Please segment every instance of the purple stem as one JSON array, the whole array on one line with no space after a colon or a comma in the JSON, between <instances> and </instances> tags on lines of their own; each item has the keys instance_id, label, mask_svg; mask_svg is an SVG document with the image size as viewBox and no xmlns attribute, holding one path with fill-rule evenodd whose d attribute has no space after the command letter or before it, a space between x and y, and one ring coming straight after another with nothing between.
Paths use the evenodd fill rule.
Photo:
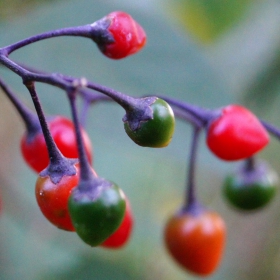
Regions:
<instances>
[{"instance_id":1,"label":"purple stem","mask_svg":"<svg viewBox=\"0 0 280 280\"><path fill-rule=\"evenodd\" d=\"M46 143L50 160L51 164L56 164L65 158L63 156L57 147L57 146L51 134L45 117L42 108L37 94L35 88L34 82L29 82L31 83L25 83L26 86L29 91L35 107L41 126L42 130Z\"/></svg>"},{"instance_id":2,"label":"purple stem","mask_svg":"<svg viewBox=\"0 0 280 280\"><path fill-rule=\"evenodd\" d=\"M50 84L58 87L68 92L73 86L73 82L78 81L82 79L71 78L64 76L60 74L54 74L56 75L50 74L36 73L29 71L23 67L19 65L5 56L0 54L0 63L7 67L22 78L24 82L40 82ZM124 108L127 111L131 111L135 108L138 108L141 103L138 99L124 94L108 87L94 83L90 82L86 82L87 87L104 94L111 98Z\"/></svg>"},{"instance_id":3,"label":"purple stem","mask_svg":"<svg viewBox=\"0 0 280 280\"><path fill-rule=\"evenodd\" d=\"M92 171L92 169L87 157L86 154L85 148L82 137L80 125L78 118L77 108L76 103L76 91L70 91L72 92L68 92L68 95L70 103L73 121L75 128L76 138L78 149L80 168L80 177L81 181L87 181L91 180L95 177Z\"/></svg>"},{"instance_id":4,"label":"purple stem","mask_svg":"<svg viewBox=\"0 0 280 280\"><path fill-rule=\"evenodd\" d=\"M210 111L200 107L192 105L191 104L179 101L172 98L163 96L157 95L158 97L163 99L171 105L185 111L192 116L204 124L205 124L213 117L213 113Z\"/></svg>"},{"instance_id":5,"label":"purple stem","mask_svg":"<svg viewBox=\"0 0 280 280\"><path fill-rule=\"evenodd\" d=\"M17 110L24 122L27 130L27 136L30 140L38 131L41 131L41 128L37 115L35 114L19 100L9 87L0 79L0 86L6 95L10 100L13 104L14 106Z\"/></svg>"},{"instance_id":6,"label":"purple stem","mask_svg":"<svg viewBox=\"0 0 280 280\"><path fill-rule=\"evenodd\" d=\"M280 140L280 130L275 126L263 120L260 120L262 124L267 130L269 132L274 136Z\"/></svg>"},{"instance_id":7,"label":"purple stem","mask_svg":"<svg viewBox=\"0 0 280 280\"><path fill-rule=\"evenodd\" d=\"M86 126L86 122L88 115L90 104L90 103L87 99L83 99L83 101L80 117L80 124L83 128L84 127Z\"/></svg>"},{"instance_id":8,"label":"purple stem","mask_svg":"<svg viewBox=\"0 0 280 280\"><path fill-rule=\"evenodd\" d=\"M97 84L98 83L88 82L87 85L87 87L94 90L104 94L108 96L118 103L121 106L127 111L131 111L139 104L138 99L132 97L124 94L120 92L105 86Z\"/></svg>"},{"instance_id":9,"label":"purple stem","mask_svg":"<svg viewBox=\"0 0 280 280\"><path fill-rule=\"evenodd\" d=\"M197 202L195 191L195 171L197 154L198 146L198 142L199 134L202 128L194 126L193 136L191 146L188 169L188 176L186 186L187 186L185 199L185 203L184 208L187 209L191 208L198 203Z\"/></svg>"},{"instance_id":10,"label":"purple stem","mask_svg":"<svg viewBox=\"0 0 280 280\"><path fill-rule=\"evenodd\" d=\"M92 25L88 24L88 25L73 27L64 28L56 30L50 31L32 36L23 40L19 41L15 43L0 49L1 52L7 56L13 52L23 47L36 42L46 39L62 36L78 36L83 37L92 38L93 29Z\"/></svg>"},{"instance_id":11,"label":"purple stem","mask_svg":"<svg viewBox=\"0 0 280 280\"><path fill-rule=\"evenodd\" d=\"M178 107L172 107L174 113L176 117L177 117L192 124L193 125L199 127L203 127L204 123L192 115L187 112L177 108Z\"/></svg>"},{"instance_id":12,"label":"purple stem","mask_svg":"<svg viewBox=\"0 0 280 280\"><path fill-rule=\"evenodd\" d=\"M250 172L254 170L255 168L255 159L254 157L250 157L246 159L245 158L244 170L248 172Z\"/></svg>"}]
</instances>

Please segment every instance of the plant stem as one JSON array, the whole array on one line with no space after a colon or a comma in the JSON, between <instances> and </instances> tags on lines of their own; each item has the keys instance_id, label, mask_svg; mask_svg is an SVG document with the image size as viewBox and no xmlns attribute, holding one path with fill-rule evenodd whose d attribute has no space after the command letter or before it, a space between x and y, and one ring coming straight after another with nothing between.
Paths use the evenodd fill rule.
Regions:
<instances>
[{"instance_id":1,"label":"plant stem","mask_svg":"<svg viewBox=\"0 0 280 280\"><path fill-rule=\"evenodd\" d=\"M206 124L208 120L212 117L213 117L213 113L208 110L205 109L188 103L179 101L169 97L161 96L159 95L158 97L162 98L172 106L176 107L184 111L204 124Z\"/></svg>"},{"instance_id":2,"label":"plant stem","mask_svg":"<svg viewBox=\"0 0 280 280\"><path fill-rule=\"evenodd\" d=\"M38 34L12 44L1 49L1 51L7 55L8 55L17 50L21 48L36 42L47 39L62 36L76 36L92 38L92 25L88 24L88 25L73 27L64 28L50 31L44 33Z\"/></svg>"},{"instance_id":3,"label":"plant stem","mask_svg":"<svg viewBox=\"0 0 280 280\"><path fill-rule=\"evenodd\" d=\"M86 155L85 147L83 142L80 125L78 118L77 108L76 103L76 90L72 90L72 91L67 93L69 98L72 115L73 121L75 128L76 138L78 149L80 168L81 172L80 173L80 177L81 181L88 181L93 179L94 177L91 166Z\"/></svg>"},{"instance_id":4,"label":"plant stem","mask_svg":"<svg viewBox=\"0 0 280 280\"><path fill-rule=\"evenodd\" d=\"M35 89L35 85L34 82L27 82L29 83L25 83L25 85L29 91L35 107L41 126L42 130L46 143L51 164L56 164L64 158L63 156L57 147L57 146L51 134L45 117L42 108L37 94Z\"/></svg>"},{"instance_id":5,"label":"plant stem","mask_svg":"<svg viewBox=\"0 0 280 280\"><path fill-rule=\"evenodd\" d=\"M20 115L25 124L27 131L27 136L28 140L31 140L35 134L39 131L41 131L41 127L37 116L27 107L21 102L7 85L0 78L0 86L6 95L10 100Z\"/></svg>"},{"instance_id":6,"label":"plant stem","mask_svg":"<svg viewBox=\"0 0 280 280\"><path fill-rule=\"evenodd\" d=\"M199 134L202 128L195 126L193 128L193 136L192 140L188 165L188 175L186 185L186 192L184 208L187 209L192 209L197 203L196 195L195 190L195 171L197 154L198 142Z\"/></svg>"},{"instance_id":7,"label":"plant stem","mask_svg":"<svg viewBox=\"0 0 280 280\"><path fill-rule=\"evenodd\" d=\"M248 172L250 172L254 170L255 168L255 159L254 157L250 157L246 159L245 158L244 170Z\"/></svg>"},{"instance_id":8,"label":"plant stem","mask_svg":"<svg viewBox=\"0 0 280 280\"><path fill-rule=\"evenodd\" d=\"M50 84L58 87L68 92L70 87L71 89L73 85L77 80L78 81L83 79L71 78L67 77L60 74L48 74L38 73L32 72L19 65L4 55L0 53L0 62L5 66L11 70L22 78L24 82L40 82ZM111 98L120 105L127 111L131 111L135 108L140 107L141 99L137 99L105 86L97 84L98 83L88 82L84 78L85 86L99 92L104 94Z\"/></svg>"},{"instance_id":9,"label":"plant stem","mask_svg":"<svg viewBox=\"0 0 280 280\"><path fill-rule=\"evenodd\" d=\"M200 120L189 113L180 109L176 107L172 106L173 111L176 117L177 117L185 121L186 121L195 126L202 127L203 127L204 123Z\"/></svg>"},{"instance_id":10,"label":"plant stem","mask_svg":"<svg viewBox=\"0 0 280 280\"><path fill-rule=\"evenodd\" d=\"M91 82L87 82L87 87L94 90L104 94L108 96L118 103L121 106L127 111L130 111L134 109L139 104L138 99L132 97L115 90L108 87Z\"/></svg>"},{"instance_id":11,"label":"plant stem","mask_svg":"<svg viewBox=\"0 0 280 280\"><path fill-rule=\"evenodd\" d=\"M275 126L263 120L260 120L262 124L267 130L267 131L280 140L280 132L279 128L278 128Z\"/></svg>"}]
</instances>

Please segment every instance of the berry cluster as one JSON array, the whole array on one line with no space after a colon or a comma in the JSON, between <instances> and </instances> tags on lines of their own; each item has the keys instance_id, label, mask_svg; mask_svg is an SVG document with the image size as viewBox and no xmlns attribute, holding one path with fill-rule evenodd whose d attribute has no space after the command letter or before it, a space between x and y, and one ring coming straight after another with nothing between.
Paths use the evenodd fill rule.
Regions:
<instances>
[{"instance_id":1,"label":"berry cluster","mask_svg":"<svg viewBox=\"0 0 280 280\"><path fill-rule=\"evenodd\" d=\"M274 197L277 184L277 177L268 165L255 159L255 155L269 144L269 133L279 138L280 133L277 128L259 119L247 109L239 105L231 105L215 110L208 110L164 96L150 96L134 98L110 88L88 81L83 78L79 79L59 74L47 74L18 64L10 59L9 55L16 50L38 41L59 36L80 36L92 39L104 55L113 59L121 59L140 51L146 42L146 34L142 27L127 13L116 11L91 24L81 26L61 29L37 35L0 49L0 63L21 77L33 101L35 112L26 107L6 84L0 78L0 86L20 115L26 127L26 131L21 140L21 150L24 160L38 175L35 188L35 195L39 208L48 221L60 229L75 232L89 246L100 246L113 249L120 248L128 242L133 229L133 215L129 200L119 186L108 180L100 177L92 166L94 161L91 142L82 123L88 113L85 109L80 117L76 103L77 97L82 98L87 104L92 105L99 101L112 101L123 107L125 114L123 120L125 133L137 144L146 147L161 148L167 146L172 139L175 126L175 116L193 125L193 134L188 169L188 176L184 201L175 214L167 221L164 231L164 241L167 250L177 263L189 271L202 276L209 275L217 269L224 251L226 236L226 226L220 215L200 204L195 193L196 188L195 179L196 158L199 135L203 129L206 133L206 143L212 153L222 160L230 161L243 160L244 164L236 173L227 177L224 183L224 195L235 208L242 210L253 210L263 207ZM45 116L37 94L36 82L41 82L62 88L67 96L73 119L68 119L63 116Z\"/></svg>"}]
</instances>

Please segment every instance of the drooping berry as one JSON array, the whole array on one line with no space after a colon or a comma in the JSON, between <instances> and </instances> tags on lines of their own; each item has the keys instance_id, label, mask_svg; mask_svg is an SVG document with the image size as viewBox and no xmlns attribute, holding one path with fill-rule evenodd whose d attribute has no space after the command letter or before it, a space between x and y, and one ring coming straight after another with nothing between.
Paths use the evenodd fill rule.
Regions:
<instances>
[{"instance_id":1,"label":"drooping berry","mask_svg":"<svg viewBox=\"0 0 280 280\"><path fill-rule=\"evenodd\" d=\"M166 248L175 261L185 269L200 276L206 276L212 274L217 268L221 260L222 254L224 250L226 230L224 222L218 214L214 212L204 210L199 213L194 214L189 212L180 212L170 218L166 225L164 233L164 240Z\"/></svg>"},{"instance_id":2,"label":"drooping berry","mask_svg":"<svg viewBox=\"0 0 280 280\"><path fill-rule=\"evenodd\" d=\"M137 112L131 112L127 113L124 119L124 127L126 132L131 139L137 144L141 146L148 147L158 148L165 147L171 142L175 127L175 120L173 111L169 104L165 101L159 98L155 98L152 102L147 108L151 111L151 118L145 120L139 119Z\"/></svg>"},{"instance_id":3,"label":"drooping berry","mask_svg":"<svg viewBox=\"0 0 280 280\"><path fill-rule=\"evenodd\" d=\"M64 117L60 116L56 116L48 121L49 128L52 136L58 148L65 157L70 158L78 158L78 152L76 140L75 135L75 131L73 123L68 119ZM24 135L21 140L21 151L23 156L25 160L28 164L34 171L39 172L46 168L49 163L49 159L48 152L45 140L42 132L39 130L36 134L31 137L27 134ZM87 156L90 161L92 161L92 149L90 140L86 132L82 128L82 134L86 149Z\"/></svg>"},{"instance_id":4,"label":"drooping berry","mask_svg":"<svg viewBox=\"0 0 280 280\"><path fill-rule=\"evenodd\" d=\"M133 217L131 207L129 202L127 198L125 198L126 204L126 208L124 217L122 222L119 228L107 239L100 246L108 248L113 249L118 249L126 245L130 238L133 227Z\"/></svg>"},{"instance_id":5,"label":"drooping berry","mask_svg":"<svg viewBox=\"0 0 280 280\"><path fill-rule=\"evenodd\" d=\"M68 207L68 200L73 188L74 188L78 185L79 175L79 164L75 165L76 170L76 174L71 176L63 176L61 180L57 184L53 183L49 176L43 177L39 176L36 182L35 192L37 203L43 214L51 223L61 229L69 231L75 231L69 214Z\"/></svg>"},{"instance_id":6,"label":"drooping berry","mask_svg":"<svg viewBox=\"0 0 280 280\"><path fill-rule=\"evenodd\" d=\"M113 59L120 59L126 57L135 53L142 49L146 42L146 36L145 32L141 26L128 14L124 12L120 11L116 11L109 14L97 22L96 21L97 26L99 23L103 28L105 24L105 29L100 32L94 39L102 53L106 56Z\"/></svg>"},{"instance_id":7,"label":"drooping berry","mask_svg":"<svg viewBox=\"0 0 280 280\"><path fill-rule=\"evenodd\" d=\"M278 177L276 173L266 164L260 162L255 164L253 168L249 170L243 167L235 173L227 177L224 182L223 187L223 191L224 195L229 203L238 209L245 210L253 210L261 208L268 204L276 194L276 188L278 184Z\"/></svg>"},{"instance_id":8,"label":"drooping berry","mask_svg":"<svg viewBox=\"0 0 280 280\"><path fill-rule=\"evenodd\" d=\"M210 120L207 133L207 144L210 150L218 157L224 160L238 160L250 157L264 148L269 142L269 136L267 132L256 116L246 108L238 105L230 105L223 108L220 114L217 118Z\"/></svg>"},{"instance_id":9,"label":"drooping berry","mask_svg":"<svg viewBox=\"0 0 280 280\"><path fill-rule=\"evenodd\" d=\"M84 242L91 246L97 246L104 242L108 238L118 229L122 222L125 214L125 210L126 206L124 193L122 191L116 184L97 177L93 180L89 180L79 183L77 187L72 192L68 202L68 206L72 222L77 233Z\"/></svg>"}]
</instances>

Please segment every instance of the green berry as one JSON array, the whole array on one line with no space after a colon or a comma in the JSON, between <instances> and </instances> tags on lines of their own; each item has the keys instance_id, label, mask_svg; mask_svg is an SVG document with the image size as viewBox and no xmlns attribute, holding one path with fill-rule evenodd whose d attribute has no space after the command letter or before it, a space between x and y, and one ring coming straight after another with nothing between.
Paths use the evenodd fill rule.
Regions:
<instances>
[{"instance_id":1,"label":"green berry","mask_svg":"<svg viewBox=\"0 0 280 280\"><path fill-rule=\"evenodd\" d=\"M228 176L225 181L223 187L223 191L225 196L230 203L234 206L239 209L246 210L252 210L260 208L268 204L275 195L277 183L278 179L276 175L273 171L262 165L251 171L244 171L244 170L233 175Z\"/></svg>"},{"instance_id":2,"label":"green berry","mask_svg":"<svg viewBox=\"0 0 280 280\"><path fill-rule=\"evenodd\" d=\"M152 110L152 118L144 121L141 121L139 125L136 129L132 130L129 125L129 122L125 121L124 126L125 130L129 137L137 144L141 146L148 147L159 148L164 147L168 145L172 139L175 127L175 120L173 111L169 104L165 101L157 97L154 102L149 106Z\"/></svg>"},{"instance_id":3,"label":"green berry","mask_svg":"<svg viewBox=\"0 0 280 280\"><path fill-rule=\"evenodd\" d=\"M116 231L121 224L124 217L126 206L124 193L122 191L116 184L112 184L110 185L97 187L94 191L86 191L76 188L72 193L69 199L68 204L69 210L73 225L78 235L83 241L91 246L98 246Z\"/></svg>"}]
</instances>

